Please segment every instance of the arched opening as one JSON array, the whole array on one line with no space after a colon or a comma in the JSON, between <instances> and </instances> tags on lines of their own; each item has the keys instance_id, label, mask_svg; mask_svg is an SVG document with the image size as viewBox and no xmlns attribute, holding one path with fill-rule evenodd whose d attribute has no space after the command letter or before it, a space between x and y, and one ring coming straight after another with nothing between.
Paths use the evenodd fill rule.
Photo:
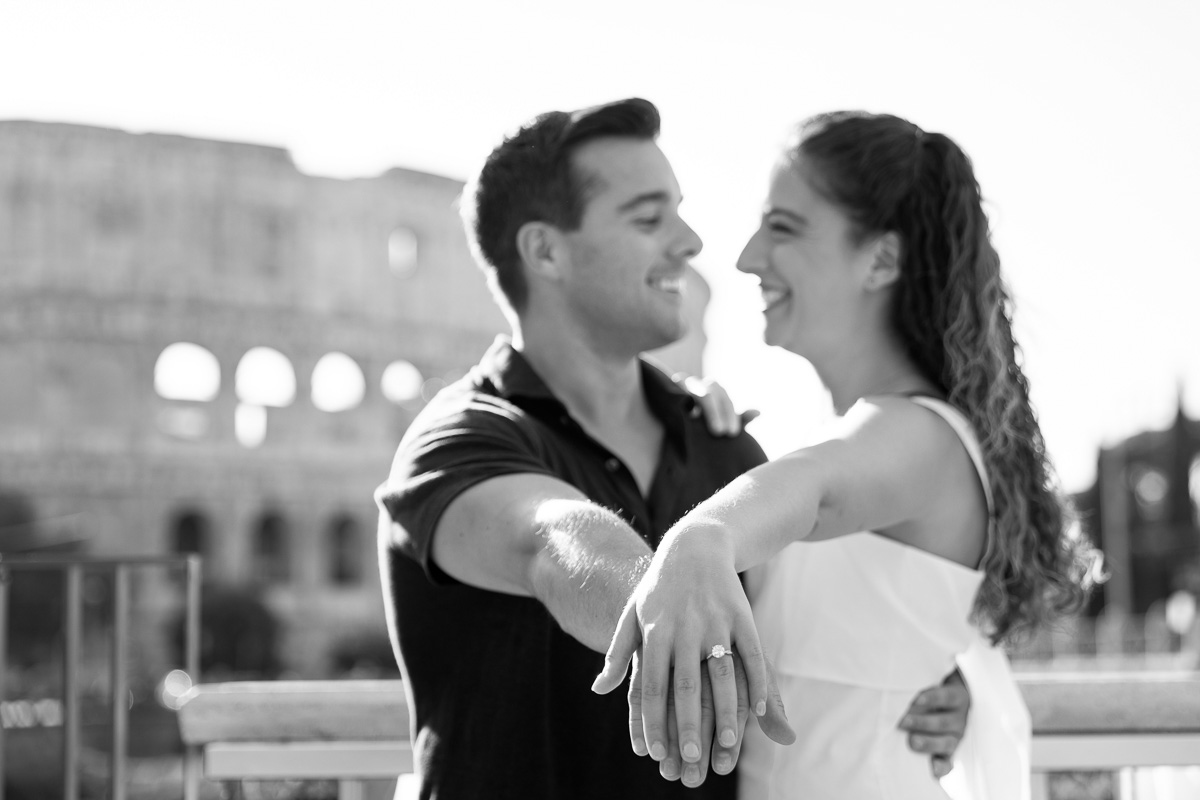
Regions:
<instances>
[{"instance_id":1,"label":"arched opening","mask_svg":"<svg viewBox=\"0 0 1200 800\"><path fill-rule=\"evenodd\" d=\"M220 365L215 355L201 345L185 342L176 342L164 348L156 361L154 371L154 387L157 394L168 400L197 401L205 402L213 400L220 391Z\"/></svg>"},{"instance_id":2,"label":"arched opening","mask_svg":"<svg viewBox=\"0 0 1200 800\"><path fill-rule=\"evenodd\" d=\"M235 388L238 399L245 404L264 407L287 407L295 400L296 386L295 371L289 359L280 352L270 347L253 347L243 355L235 371Z\"/></svg>"},{"instance_id":3,"label":"arched opening","mask_svg":"<svg viewBox=\"0 0 1200 800\"><path fill-rule=\"evenodd\" d=\"M355 586L362 582L364 570L364 559L362 538L359 523L346 513L332 518L327 532L329 575L330 582L339 586Z\"/></svg>"},{"instance_id":4,"label":"arched opening","mask_svg":"<svg viewBox=\"0 0 1200 800\"><path fill-rule=\"evenodd\" d=\"M361 404L365 395L365 380L362 370L356 362L346 354L338 352L331 352L321 357L313 369L311 395L314 406L320 410L328 412L337 412L352 409Z\"/></svg>"},{"instance_id":5,"label":"arched opening","mask_svg":"<svg viewBox=\"0 0 1200 800\"><path fill-rule=\"evenodd\" d=\"M411 403L420 397L424 377L416 366L405 360L400 359L392 362L386 367L383 373L381 383L381 389L385 397L390 401L398 405L405 405Z\"/></svg>"},{"instance_id":6,"label":"arched opening","mask_svg":"<svg viewBox=\"0 0 1200 800\"><path fill-rule=\"evenodd\" d=\"M256 582L268 584L277 584L289 582L291 575L289 532L286 520L277 512L267 512L260 517L252 534L252 577Z\"/></svg>"},{"instance_id":7,"label":"arched opening","mask_svg":"<svg viewBox=\"0 0 1200 800\"><path fill-rule=\"evenodd\" d=\"M211 528L208 518L202 512L192 509L188 509L177 514L172 522L170 536L170 548L173 553L184 554L195 554L207 557L211 551Z\"/></svg>"}]
</instances>

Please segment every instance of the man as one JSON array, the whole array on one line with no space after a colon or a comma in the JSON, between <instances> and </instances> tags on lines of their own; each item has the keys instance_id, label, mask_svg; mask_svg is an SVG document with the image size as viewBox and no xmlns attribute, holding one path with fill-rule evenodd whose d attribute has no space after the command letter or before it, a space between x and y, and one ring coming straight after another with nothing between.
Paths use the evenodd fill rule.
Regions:
<instances>
[{"instance_id":1,"label":"man","mask_svg":"<svg viewBox=\"0 0 1200 800\"><path fill-rule=\"evenodd\" d=\"M684 270L702 242L678 214L682 195L669 164L656 143L659 115L650 102L634 99L569 114L555 111L538 117L493 150L463 206L472 240L512 331L511 342L501 337L469 375L441 392L413 423L399 448L389 480L377 493L381 508L380 549L390 628L412 712L414 756L423 798L546 798L679 797L685 786L702 786L689 797L733 798L737 741L720 742L734 712L725 697L695 732L632 730L638 747L653 759L635 756L625 698L590 692L617 620L662 533L685 511L766 457L749 435L712 436L693 398L637 356L683 336ZM760 722L779 739L791 733L772 708ZM955 715L934 714L925 730L942 730ZM683 759L677 739L701 738ZM958 738L929 743L947 753ZM734 668L735 657L720 659L718 668Z\"/></svg>"}]
</instances>

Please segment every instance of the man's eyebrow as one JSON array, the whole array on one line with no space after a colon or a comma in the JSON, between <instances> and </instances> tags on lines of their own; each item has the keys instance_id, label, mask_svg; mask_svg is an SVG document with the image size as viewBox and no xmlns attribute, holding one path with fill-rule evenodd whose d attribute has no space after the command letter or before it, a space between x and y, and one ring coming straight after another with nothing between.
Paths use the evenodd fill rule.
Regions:
<instances>
[{"instance_id":1,"label":"man's eyebrow","mask_svg":"<svg viewBox=\"0 0 1200 800\"><path fill-rule=\"evenodd\" d=\"M670 201L671 197L670 193L661 190L642 193L627 201L618 207L618 212L626 212L644 203L651 202L665 203Z\"/></svg>"}]
</instances>

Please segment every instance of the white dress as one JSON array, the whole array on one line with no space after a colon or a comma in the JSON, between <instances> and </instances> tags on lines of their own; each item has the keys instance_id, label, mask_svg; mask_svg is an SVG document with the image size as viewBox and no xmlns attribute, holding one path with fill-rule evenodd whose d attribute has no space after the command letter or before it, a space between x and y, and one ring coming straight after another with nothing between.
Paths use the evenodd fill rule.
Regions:
<instances>
[{"instance_id":1,"label":"white dress","mask_svg":"<svg viewBox=\"0 0 1200 800\"><path fill-rule=\"evenodd\" d=\"M1024 800L1029 797L1030 719L1005 655L992 647L968 619L983 573L869 531L825 541L793 543L762 569L754 599L755 620L765 649L775 663L787 715L799 739L787 748L773 743L751 722L739 762L739 800ZM939 783L932 776L928 757L912 752L897 724L919 690L938 684L958 665L972 696L966 734L957 751L953 772ZM979 445L966 419L948 404L921 396L911 399L939 414L956 430L979 471L991 506Z\"/></svg>"}]
</instances>

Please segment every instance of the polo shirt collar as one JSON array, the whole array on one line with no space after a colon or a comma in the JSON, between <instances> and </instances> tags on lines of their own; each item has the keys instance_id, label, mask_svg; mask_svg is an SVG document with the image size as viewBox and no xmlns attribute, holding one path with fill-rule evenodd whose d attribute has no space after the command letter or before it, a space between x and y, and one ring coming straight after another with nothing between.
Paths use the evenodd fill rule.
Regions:
<instances>
[{"instance_id":1,"label":"polo shirt collar","mask_svg":"<svg viewBox=\"0 0 1200 800\"><path fill-rule=\"evenodd\" d=\"M523 398L553 401L561 406L561 400L554 395L546 384L521 353L513 348L511 340L507 335L499 335L485 354L479 365L484 377L491 381L500 395L509 399ZM640 362L643 385L651 409L667 426L672 435L682 435L682 417L695 415L699 409L695 398L661 370L642 358Z\"/></svg>"}]
</instances>

